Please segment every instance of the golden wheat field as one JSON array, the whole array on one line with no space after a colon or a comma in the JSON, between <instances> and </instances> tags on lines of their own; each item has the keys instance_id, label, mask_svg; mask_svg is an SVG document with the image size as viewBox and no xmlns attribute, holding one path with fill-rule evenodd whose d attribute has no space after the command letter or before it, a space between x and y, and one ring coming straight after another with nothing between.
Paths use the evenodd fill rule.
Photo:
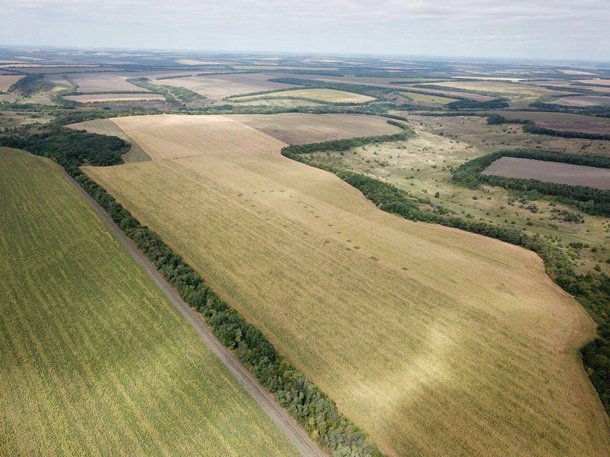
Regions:
<instances>
[{"instance_id":1,"label":"golden wheat field","mask_svg":"<svg viewBox=\"0 0 610 457\"><path fill-rule=\"evenodd\" d=\"M154 230L205 277L209 284L263 332L285 356L334 399L342 411L370 434L372 438L389 456L606 456L610 447L608 427L602 407L578 360L577 349L594 334L595 325L580 305L546 277L541 260L531 252L492 239L439 226L411 222L379 210L354 189L331 174L280 156L281 142L254 129L245 127L235 115L230 123L221 117L141 116L114 120L153 157L153 161L111 167L86 167L86 173L106 188L140 220ZM216 137L201 132L219 125L226 142L238 142L240 147L220 146Z\"/></svg>"},{"instance_id":2,"label":"golden wheat field","mask_svg":"<svg viewBox=\"0 0 610 457\"><path fill-rule=\"evenodd\" d=\"M140 456L171 455L240 456L299 455L289 442L199 338L195 331L172 307L150 277L137 265L79 194L62 177L57 164L21 151L0 148L0 278L0 447L0 456L62 455L87 456L127 455Z\"/></svg>"}]
</instances>

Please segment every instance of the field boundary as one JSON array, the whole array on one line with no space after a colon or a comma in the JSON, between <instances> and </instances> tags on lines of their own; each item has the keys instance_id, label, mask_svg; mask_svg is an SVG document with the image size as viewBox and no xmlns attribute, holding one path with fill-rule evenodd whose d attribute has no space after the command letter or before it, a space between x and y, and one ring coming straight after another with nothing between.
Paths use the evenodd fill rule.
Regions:
<instances>
[{"instance_id":1,"label":"field boundary","mask_svg":"<svg viewBox=\"0 0 610 457\"><path fill-rule=\"evenodd\" d=\"M189 307L176 291L137 247L135 243L126 235L110 216L63 168L60 172L64 178L85 200L106 225L131 256L153 280L183 318L189 323L204 342L230 372L238 382L270 418L288 437L303 456L321 457L326 455L287 412L284 408L278 405L273 397L227 347L223 345L204 322L199 314Z\"/></svg>"}]
</instances>

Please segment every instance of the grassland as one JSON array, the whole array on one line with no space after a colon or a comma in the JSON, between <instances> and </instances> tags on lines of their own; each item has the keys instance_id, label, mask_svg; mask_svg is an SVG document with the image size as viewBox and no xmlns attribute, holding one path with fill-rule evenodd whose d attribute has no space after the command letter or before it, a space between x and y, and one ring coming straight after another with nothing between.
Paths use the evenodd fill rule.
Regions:
<instances>
[{"instance_id":1,"label":"grassland","mask_svg":"<svg viewBox=\"0 0 610 457\"><path fill-rule=\"evenodd\" d=\"M103 93L101 94L73 95L65 96L65 99L82 103L118 102L140 101L157 100L165 100L164 96L157 94L138 94L140 93L127 94L117 93L119 94L107 93Z\"/></svg>"},{"instance_id":2,"label":"grassland","mask_svg":"<svg viewBox=\"0 0 610 457\"><path fill-rule=\"evenodd\" d=\"M153 84L181 87L188 89L208 98L217 100L236 95L269 90L277 90L293 88L295 86L286 84L276 83L268 81L272 76L259 73L246 73L242 74L233 74L206 76L198 76L184 77L173 79L153 80Z\"/></svg>"},{"instance_id":3,"label":"grassland","mask_svg":"<svg viewBox=\"0 0 610 457\"><path fill-rule=\"evenodd\" d=\"M561 163L548 162L528 159L509 157L502 157L493 163L483 171L483 174L524 179L533 179L547 182L551 182L579 186L583 186L601 189L610 189L610 170L601 168Z\"/></svg>"},{"instance_id":4,"label":"grassland","mask_svg":"<svg viewBox=\"0 0 610 457\"><path fill-rule=\"evenodd\" d=\"M274 92L263 94L233 98L232 101L249 101L258 99L275 98L300 98L322 102L341 103L366 103L374 100L376 98L355 93L332 89L315 88L309 89L295 89L291 90Z\"/></svg>"},{"instance_id":5,"label":"grassland","mask_svg":"<svg viewBox=\"0 0 610 457\"><path fill-rule=\"evenodd\" d=\"M52 162L20 151L1 149L0 154L1 231L0 246L0 359L2 368L0 375L0 455L13 456L52 455L278 455L297 455L294 449L201 341L194 331L174 310L153 282L123 249L76 191L61 177L59 167Z\"/></svg>"},{"instance_id":6,"label":"grassland","mask_svg":"<svg viewBox=\"0 0 610 457\"><path fill-rule=\"evenodd\" d=\"M24 77L23 75L0 75L0 92L5 92L15 83Z\"/></svg>"},{"instance_id":7,"label":"grassland","mask_svg":"<svg viewBox=\"0 0 610 457\"><path fill-rule=\"evenodd\" d=\"M258 147L261 132L254 131L244 147L219 149L215 139L199 134L200 126L180 117L160 117L160 121L149 117L129 118L130 124L121 126L131 138L150 138L143 147L151 157L163 157L169 135L183 149L197 148L187 157L102 168L86 167L86 172L116 196L139 220L151 227L205 277L209 284L261 330L289 360L332 397L347 416L363 427L388 455L455 456L509 456L608 455L608 429L601 406L578 360L577 348L594 334L594 325L584 310L545 275L540 259L530 252L491 239L438 226L410 222L378 210L357 191L333 175L284 158L277 149ZM236 136L242 141L243 127L234 126ZM168 123L161 135L158 122ZM207 115L202 122L218 123Z\"/></svg>"}]
</instances>

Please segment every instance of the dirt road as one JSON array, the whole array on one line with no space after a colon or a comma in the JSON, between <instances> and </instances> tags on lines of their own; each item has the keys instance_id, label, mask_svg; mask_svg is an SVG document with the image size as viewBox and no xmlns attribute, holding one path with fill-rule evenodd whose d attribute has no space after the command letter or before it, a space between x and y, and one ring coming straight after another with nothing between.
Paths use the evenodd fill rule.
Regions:
<instances>
[{"instance_id":1,"label":"dirt road","mask_svg":"<svg viewBox=\"0 0 610 457\"><path fill-rule=\"evenodd\" d=\"M194 311L182 300L177 292L160 274L154 266L114 222L102 207L90 196L62 169L63 176L85 199L106 224L132 257L136 260L152 278L177 310L192 326L204 342L228 369L240 384L255 400L263 410L271 419L287 436L302 455L308 457L322 457L327 456L293 418L276 402L274 398L241 363L232 352L223 345L212 333L199 314Z\"/></svg>"}]
</instances>

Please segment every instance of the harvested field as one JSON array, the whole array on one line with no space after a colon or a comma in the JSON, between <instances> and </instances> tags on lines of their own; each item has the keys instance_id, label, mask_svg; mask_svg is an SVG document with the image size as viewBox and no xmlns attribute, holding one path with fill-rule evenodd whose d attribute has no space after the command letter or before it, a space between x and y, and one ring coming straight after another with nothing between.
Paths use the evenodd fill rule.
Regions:
<instances>
[{"instance_id":1,"label":"harvested field","mask_svg":"<svg viewBox=\"0 0 610 457\"><path fill-rule=\"evenodd\" d=\"M483 172L483 174L513 178L528 179L579 186L583 186L601 189L610 189L610 169L562 163L510 157L502 157L494 162L487 168Z\"/></svg>"},{"instance_id":2,"label":"harvested field","mask_svg":"<svg viewBox=\"0 0 610 457\"><path fill-rule=\"evenodd\" d=\"M127 153L122 156L123 160L127 163L151 160L141 147L127 135L125 133L116 123L109 119L96 119L94 120L86 121L68 125L67 127L77 130L84 130L90 133L118 137L131 144L131 148Z\"/></svg>"},{"instance_id":3,"label":"harvested field","mask_svg":"<svg viewBox=\"0 0 610 457\"><path fill-rule=\"evenodd\" d=\"M184 87L210 99L222 99L226 97L247 93L278 89L279 90L295 87L294 85L274 83L267 80L275 76L256 73L245 73L243 74L233 74L206 76L195 76L173 79L153 80L154 84Z\"/></svg>"},{"instance_id":4,"label":"harvested field","mask_svg":"<svg viewBox=\"0 0 610 457\"><path fill-rule=\"evenodd\" d=\"M601 105L610 105L610 96L584 95L578 96L562 97L557 99L553 103L560 105L574 107L583 107Z\"/></svg>"},{"instance_id":5,"label":"harvested field","mask_svg":"<svg viewBox=\"0 0 610 457\"><path fill-rule=\"evenodd\" d=\"M345 414L367 430L387 455L454 456L607 456L608 430L601 405L578 360L577 347L594 335L595 326L584 310L545 275L541 260L530 252L495 240L439 226L411 222L380 211L353 188L328 173L281 157L278 146L261 148L252 140L240 148L201 147L201 125L179 116L164 116L164 135L172 138L178 149L196 148L187 158L145 162L105 168L87 167L86 172L111 192L138 219L153 229L205 277L208 283L258 327L284 355L334 399ZM153 158L166 146L157 121L146 115L121 126L132 139L151 137L147 145L141 144ZM202 122L224 123L206 115Z\"/></svg>"},{"instance_id":6,"label":"harvested field","mask_svg":"<svg viewBox=\"0 0 610 457\"><path fill-rule=\"evenodd\" d=\"M400 129L387 123L387 119L377 116L341 114L325 114L321 115L311 114L287 113L274 115L231 115L227 117L267 134L285 143L294 144L302 144L320 142L362 136L375 136L399 133Z\"/></svg>"},{"instance_id":7,"label":"harvested field","mask_svg":"<svg viewBox=\"0 0 610 457\"><path fill-rule=\"evenodd\" d=\"M231 99L234 101L249 101L257 99L274 98L288 98L292 97L310 99L321 102L344 103L366 103L374 100L376 98L360 94L338 90L319 88L313 88L311 89L296 89L242 97Z\"/></svg>"},{"instance_id":8,"label":"harvested field","mask_svg":"<svg viewBox=\"0 0 610 457\"><path fill-rule=\"evenodd\" d=\"M495 111L494 113L502 116L508 119L530 120L535 122L538 126L555 130L572 131L602 134L610 134L610 118L597 117L566 113L540 112L524 111Z\"/></svg>"},{"instance_id":9,"label":"harvested field","mask_svg":"<svg viewBox=\"0 0 610 457\"><path fill-rule=\"evenodd\" d=\"M24 77L26 77L23 75L0 75L0 92L6 92L11 86Z\"/></svg>"},{"instance_id":10,"label":"harvested field","mask_svg":"<svg viewBox=\"0 0 610 457\"><path fill-rule=\"evenodd\" d=\"M120 94L104 93L102 94L72 95L64 97L65 99L82 103L90 103L113 102L117 101L121 102L136 101L142 101L157 100L161 101L165 100L164 96L157 94L147 93L149 94Z\"/></svg>"},{"instance_id":11,"label":"harvested field","mask_svg":"<svg viewBox=\"0 0 610 457\"><path fill-rule=\"evenodd\" d=\"M436 83L434 85L464 90L469 90L478 92L491 93L501 96L514 96L526 98L560 95L565 95L565 92L560 92L547 89L542 87L524 84L519 84L506 82L492 81L453 81Z\"/></svg>"},{"instance_id":12,"label":"harvested field","mask_svg":"<svg viewBox=\"0 0 610 457\"><path fill-rule=\"evenodd\" d=\"M0 247L0 359L2 367L0 374L0 454L8 456L57 455L244 455L269 456L298 455L292 446L195 333L194 329L176 312L153 281L127 253L75 189L62 176L56 163L20 151L0 149L0 207L2 211Z\"/></svg>"},{"instance_id":13,"label":"harvested field","mask_svg":"<svg viewBox=\"0 0 610 457\"><path fill-rule=\"evenodd\" d=\"M581 80L577 81L586 84L595 85L606 86L610 86L610 79L605 79L597 78L595 79L589 79Z\"/></svg>"},{"instance_id":14,"label":"harvested field","mask_svg":"<svg viewBox=\"0 0 610 457\"><path fill-rule=\"evenodd\" d=\"M154 160L161 160L195 156L203 156L208 154L212 151L222 155L229 155L245 150L255 153L262 153L268 151L273 151L284 146L282 142L265 134L229 118L222 116L186 116L163 115L159 116L147 116L147 124L142 123L142 117L131 116L112 119L114 123L139 145ZM226 140L231 137L231 141Z\"/></svg>"},{"instance_id":15,"label":"harvested field","mask_svg":"<svg viewBox=\"0 0 610 457\"><path fill-rule=\"evenodd\" d=\"M66 78L78 85L77 91L86 93L91 92L117 92L130 91L147 92L147 90L131 84L126 80L134 76L128 74L124 75L113 73L100 73L92 72L90 73L80 73L70 74L65 77L56 77L48 78L52 81L61 84L63 78L63 84L69 84Z\"/></svg>"}]
</instances>

